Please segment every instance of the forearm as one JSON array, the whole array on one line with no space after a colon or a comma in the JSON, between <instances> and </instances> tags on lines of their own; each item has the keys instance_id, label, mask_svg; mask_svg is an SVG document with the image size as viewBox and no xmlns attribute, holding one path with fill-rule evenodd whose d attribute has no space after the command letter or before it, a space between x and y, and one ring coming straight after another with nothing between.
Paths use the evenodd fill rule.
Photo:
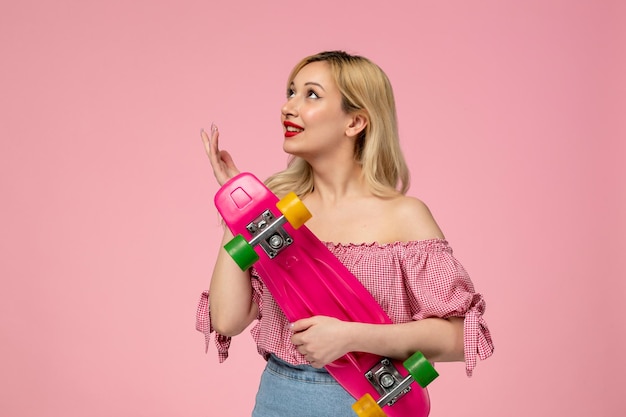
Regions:
<instances>
[{"instance_id":1,"label":"forearm","mask_svg":"<svg viewBox=\"0 0 626 417\"><path fill-rule=\"evenodd\" d=\"M348 323L347 332L349 351L356 351L367 352L397 359L404 360L416 351L420 351L432 362L464 361L463 318L440 319L435 317L401 324L377 325L358 323Z\"/></svg>"},{"instance_id":2,"label":"forearm","mask_svg":"<svg viewBox=\"0 0 626 417\"><path fill-rule=\"evenodd\" d=\"M257 316L258 308L252 297L252 288L249 271L242 271L222 247L232 238L232 234L226 229L212 275L209 296L212 325L218 333L227 336L233 336L242 332Z\"/></svg>"}]
</instances>

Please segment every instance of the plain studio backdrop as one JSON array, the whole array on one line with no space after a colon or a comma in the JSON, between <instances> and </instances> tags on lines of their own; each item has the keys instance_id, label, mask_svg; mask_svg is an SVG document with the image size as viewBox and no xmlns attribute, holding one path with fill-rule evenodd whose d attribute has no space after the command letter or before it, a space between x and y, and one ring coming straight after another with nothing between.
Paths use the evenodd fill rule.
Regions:
<instances>
[{"instance_id":1,"label":"plain studio backdrop","mask_svg":"<svg viewBox=\"0 0 626 417\"><path fill-rule=\"evenodd\" d=\"M413 175L410 194L426 201L487 303L486 317L496 345L494 357L479 363L472 378L466 378L462 363L437 365L442 376L431 385L432 416L624 416L625 326L622 315L625 296L625 181L626 9L621 1L373 1L257 2L251 1L3 0L0 9L0 336L0 415L10 417L88 417L245 416L250 413L263 364L247 331L234 340L228 361L219 365L213 344L205 355L202 335L195 331L195 310L201 291L207 288L222 232L212 200L217 188L198 133L214 121L220 128L223 147L231 151L239 167L264 178L285 166L280 119L287 75L298 59L321 50L340 49L370 57L389 74L397 100L401 141Z\"/></svg>"}]
</instances>

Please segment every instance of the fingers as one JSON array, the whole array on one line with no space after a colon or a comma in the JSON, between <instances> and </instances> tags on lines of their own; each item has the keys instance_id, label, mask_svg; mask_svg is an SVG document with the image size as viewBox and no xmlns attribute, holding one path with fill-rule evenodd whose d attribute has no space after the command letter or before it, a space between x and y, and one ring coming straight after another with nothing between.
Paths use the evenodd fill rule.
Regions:
<instances>
[{"instance_id":1,"label":"fingers","mask_svg":"<svg viewBox=\"0 0 626 417\"><path fill-rule=\"evenodd\" d=\"M220 151L218 144L219 132L216 125L212 124L210 133L201 128L201 136L204 146L206 152L213 170L214 175L219 185L223 185L227 180L233 176L231 173L232 169L229 166L235 167L232 158L226 151ZM224 157L227 162L222 161Z\"/></svg>"},{"instance_id":2,"label":"fingers","mask_svg":"<svg viewBox=\"0 0 626 417\"><path fill-rule=\"evenodd\" d=\"M201 129L201 135L205 150L210 160L212 165L216 162L219 152L218 141L219 136L219 132L216 125L212 123L210 132L208 133L203 129Z\"/></svg>"},{"instance_id":3,"label":"fingers","mask_svg":"<svg viewBox=\"0 0 626 417\"><path fill-rule=\"evenodd\" d=\"M213 122L211 125L211 151L213 155L215 155L219 154L219 148L218 144L219 136L219 131L217 127Z\"/></svg>"},{"instance_id":4,"label":"fingers","mask_svg":"<svg viewBox=\"0 0 626 417\"><path fill-rule=\"evenodd\" d=\"M291 342L295 345L297 350L302 354L306 356L310 353L308 350L308 345L309 339L307 335L306 330L310 329L314 325L315 321L314 317L308 318L299 320L295 322L290 325L290 329L293 333L291 338ZM307 360L311 360L308 357Z\"/></svg>"},{"instance_id":5,"label":"fingers","mask_svg":"<svg viewBox=\"0 0 626 417\"><path fill-rule=\"evenodd\" d=\"M239 174L240 172L236 166L231 156L228 152L219 149L219 132L216 125L212 123L210 132L206 132L203 128L201 131L201 137L212 167L214 175L220 186L225 184L229 179Z\"/></svg>"},{"instance_id":6,"label":"fingers","mask_svg":"<svg viewBox=\"0 0 626 417\"><path fill-rule=\"evenodd\" d=\"M292 323L291 324L291 330L295 333L297 333L305 330L309 328L315 324L315 316L298 320L296 322Z\"/></svg>"},{"instance_id":7,"label":"fingers","mask_svg":"<svg viewBox=\"0 0 626 417\"><path fill-rule=\"evenodd\" d=\"M294 345L299 348L304 345L304 334L301 333L311 327L311 322L310 324L311 319L302 319L290 324L290 329L293 334L291 340ZM303 353L302 351L299 353Z\"/></svg>"},{"instance_id":8,"label":"fingers","mask_svg":"<svg viewBox=\"0 0 626 417\"><path fill-rule=\"evenodd\" d=\"M236 166L231 156L227 151L223 150L219 152L220 160L225 164L228 171L233 174L233 176L240 172L239 171Z\"/></svg>"},{"instance_id":9,"label":"fingers","mask_svg":"<svg viewBox=\"0 0 626 417\"><path fill-rule=\"evenodd\" d=\"M300 341L295 334L292 338L292 342L299 353L304 356L306 360L312 364L317 361L316 360L314 352L310 351L309 352L308 345L302 341Z\"/></svg>"},{"instance_id":10,"label":"fingers","mask_svg":"<svg viewBox=\"0 0 626 417\"><path fill-rule=\"evenodd\" d=\"M292 333L291 340L298 352L304 356L314 367L321 367L332 362L343 355L348 352L347 340L344 336L346 327L345 323L333 317L321 316L314 316L296 321L289 326Z\"/></svg>"},{"instance_id":11,"label":"fingers","mask_svg":"<svg viewBox=\"0 0 626 417\"><path fill-rule=\"evenodd\" d=\"M312 367L318 369L324 368L322 367L326 366L320 362L314 361L316 360L311 360L307 359Z\"/></svg>"}]
</instances>

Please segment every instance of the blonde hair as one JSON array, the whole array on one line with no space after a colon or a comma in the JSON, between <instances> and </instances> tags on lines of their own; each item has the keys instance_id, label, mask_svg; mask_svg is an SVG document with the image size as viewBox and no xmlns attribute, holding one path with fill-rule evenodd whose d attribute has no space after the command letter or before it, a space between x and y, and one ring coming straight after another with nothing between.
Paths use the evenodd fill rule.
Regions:
<instances>
[{"instance_id":1,"label":"blonde hair","mask_svg":"<svg viewBox=\"0 0 626 417\"><path fill-rule=\"evenodd\" d=\"M305 58L298 63L291 72L287 82L288 87L303 67L313 62L328 62L333 77L342 95L342 108L347 113L361 112L369 121L355 142L354 159L361 164L365 180L375 195L383 197L395 195L399 192L405 194L409 187L409 172L399 142L395 101L390 81L381 68L366 58L341 51L326 51ZM267 186L280 197L291 191L302 197L313 191L313 174L311 166L300 157L291 156L286 169L271 176L266 182Z\"/></svg>"}]
</instances>

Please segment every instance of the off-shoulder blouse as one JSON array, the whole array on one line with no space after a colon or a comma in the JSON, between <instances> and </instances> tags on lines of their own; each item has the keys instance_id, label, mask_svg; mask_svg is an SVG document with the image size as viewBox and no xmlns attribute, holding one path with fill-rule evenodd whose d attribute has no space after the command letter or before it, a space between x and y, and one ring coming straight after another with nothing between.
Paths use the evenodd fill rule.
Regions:
<instances>
[{"instance_id":1,"label":"off-shoulder blouse","mask_svg":"<svg viewBox=\"0 0 626 417\"><path fill-rule=\"evenodd\" d=\"M447 241L441 239L401 242L385 244L346 244L324 243L327 247L362 283L373 295L395 324L433 317L445 318L464 317L464 350L467 373L470 377L478 359L484 360L492 354L494 348L490 333L484 318L485 302L481 294L476 292L468 274L455 257ZM253 267L251 271L253 299L259 306L258 320L251 331L259 352L265 359L271 353L292 364L308 364L306 360L297 350L290 340L292 334L289 328L289 322L259 278ZM207 350L213 329L211 324L208 291L201 294L196 317L196 329L204 333ZM216 333L215 342L221 363L227 358L231 339Z\"/></svg>"}]
</instances>

